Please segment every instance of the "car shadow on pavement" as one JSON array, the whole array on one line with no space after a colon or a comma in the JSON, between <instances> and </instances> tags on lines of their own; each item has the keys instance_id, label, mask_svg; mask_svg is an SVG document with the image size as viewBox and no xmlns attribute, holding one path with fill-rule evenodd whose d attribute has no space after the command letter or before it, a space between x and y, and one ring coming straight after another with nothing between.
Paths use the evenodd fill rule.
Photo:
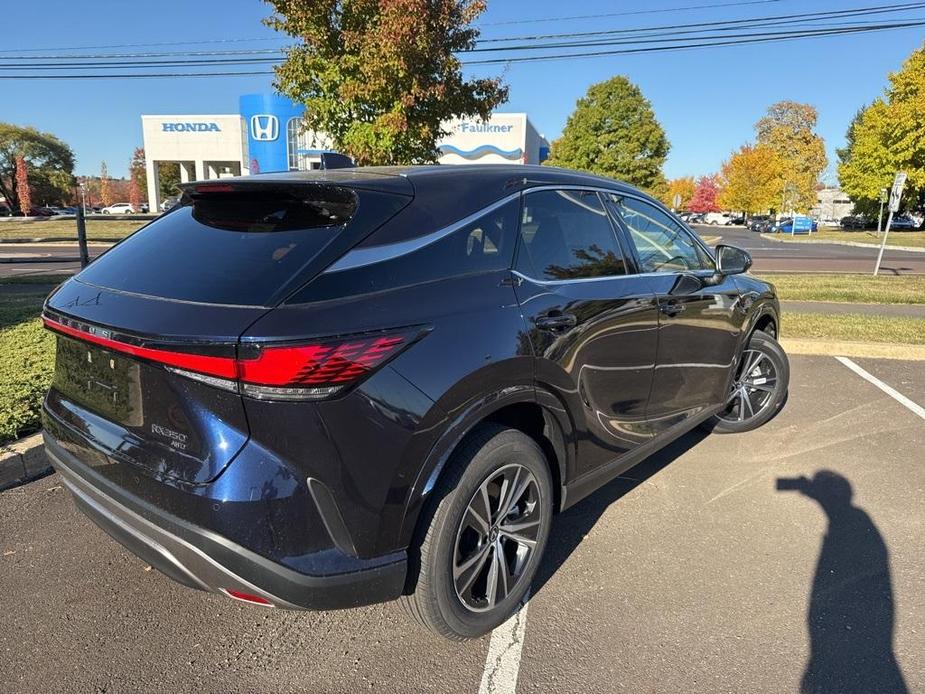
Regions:
<instances>
[{"instance_id":1,"label":"car shadow on pavement","mask_svg":"<svg viewBox=\"0 0 925 694\"><path fill-rule=\"evenodd\" d=\"M548 542L532 585L531 594L536 595L564 563L594 526L609 506L637 487L646 482L657 473L710 435L707 431L698 428L682 436L667 446L597 490L589 496L554 518Z\"/></svg>"},{"instance_id":2,"label":"car shadow on pavement","mask_svg":"<svg viewBox=\"0 0 925 694\"><path fill-rule=\"evenodd\" d=\"M796 491L817 502L827 517L828 525L821 548L812 587L807 616L810 645L810 656L801 684L801 694L837 692L841 694L858 694L876 692L884 694L904 693L908 690L893 651L893 638L895 607L889 564L889 551L875 523L863 509L852 504L852 486L845 477L827 470L819 470L812 478L778 479L778 489Z\"/></svg>"}]
</instances>

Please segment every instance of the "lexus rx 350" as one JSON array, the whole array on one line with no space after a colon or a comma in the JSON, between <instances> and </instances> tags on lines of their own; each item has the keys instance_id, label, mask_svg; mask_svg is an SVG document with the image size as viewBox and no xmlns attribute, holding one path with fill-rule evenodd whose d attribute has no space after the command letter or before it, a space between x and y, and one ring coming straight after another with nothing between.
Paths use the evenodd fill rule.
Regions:
<instances>
[{"instance_id":1,"label":"lexus rx 350","mask_svg":"<svg viewBox=\"0 0 925 694\"><path fill-rule=\"evenodd\" d=\"M57 335L57 369L44 406L45 442L52 461L83 512L142 559L181 583L258 605L329 610L400 598L415 619L450 639L481 636L511 615L531 583L547 542L553 516L695 426L740 433L768 421L785 402L788 360L776 341L780 309L772 286L747 274L750 256L731 246L707 247L658 202L626 184L554 168L498 165L343 170L244 177L186 184L179 205L108 251L55 291L44 306L44 324Z\"/></svg>"}]
</instances>

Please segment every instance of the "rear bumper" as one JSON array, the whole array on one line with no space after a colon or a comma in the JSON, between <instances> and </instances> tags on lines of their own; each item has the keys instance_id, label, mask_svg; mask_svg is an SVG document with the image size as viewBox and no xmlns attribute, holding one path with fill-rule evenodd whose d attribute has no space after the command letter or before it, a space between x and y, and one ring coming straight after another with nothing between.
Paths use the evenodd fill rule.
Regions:
<instances>
[{"instance_id":1,"label":"rear bumper","mask_svg":"<svg viewBox=\"0 0 925 694\"><path fill-rule=\"evenodd\" d=\"M46 431L44 437L50 461L84 513L111 536L139 557L172 579L187 586L213 592L236 591L258 596L281 608L323 610L354 607L398 598L404 588L407 566L405 559L348 573L318 576L306 575L269 560L210 530L197 526L157 508L113 484L59 445Z\"/></svg>"}]
</instances>

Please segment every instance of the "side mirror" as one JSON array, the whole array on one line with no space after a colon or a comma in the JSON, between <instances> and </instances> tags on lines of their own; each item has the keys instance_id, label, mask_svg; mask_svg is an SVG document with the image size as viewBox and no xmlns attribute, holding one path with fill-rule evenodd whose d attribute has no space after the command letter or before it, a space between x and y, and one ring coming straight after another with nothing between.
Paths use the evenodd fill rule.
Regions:
<instances>
[{"instance_id":1,"label":"side mirror","mask_svg":"<svg viewBox=\"0 0 925 694\"><path fill-rule=\"evenodd\" d=\"M715 256L717 267L717 274L724 276L729 275L745 273L752 266L752 259L749 253L744 250L734 246L720 244L716 246Z\"/></svg>"}]
</instances>

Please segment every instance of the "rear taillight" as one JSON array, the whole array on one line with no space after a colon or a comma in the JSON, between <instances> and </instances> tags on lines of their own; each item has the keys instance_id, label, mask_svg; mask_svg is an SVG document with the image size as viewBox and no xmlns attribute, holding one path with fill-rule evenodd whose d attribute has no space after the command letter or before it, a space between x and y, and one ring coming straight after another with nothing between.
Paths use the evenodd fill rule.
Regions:
<instances>
[{"instance_id":1,"label":"rear taillight","mask_svg":"<svg viewBox=\"0 0 925 694\"><path fill-rule=\"evenodd\" d=\"M139 346L111 337L111 332L88 326L69 325L44 315L44 325L52 331L109 349L163 365L175 373L227 390L238 392L253 398L283 400L312 400L330 397L350 387L384 364L421 335L421 330L369 334L314 341L308 344L258 345L253 343L238 348L238 357L211 356L158 347Z\"/></svg>"}]
</instances>

